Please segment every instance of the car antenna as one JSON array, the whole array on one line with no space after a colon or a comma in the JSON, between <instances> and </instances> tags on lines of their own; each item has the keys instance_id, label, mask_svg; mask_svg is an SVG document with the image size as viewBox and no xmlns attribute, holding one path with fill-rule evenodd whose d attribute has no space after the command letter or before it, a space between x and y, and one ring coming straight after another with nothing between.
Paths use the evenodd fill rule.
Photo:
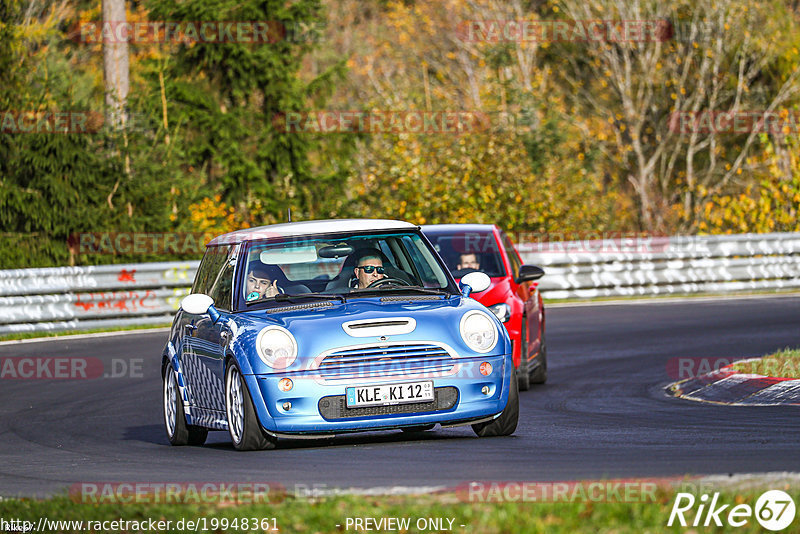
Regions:
<instances>
[{"instance_id":1,"label":"car antenna","mask_svg":"<svg viewBox=\"0 0 800 534\"><path fill-rule=\"evenodd\" d=\"M291 210L290 206L287 210L288 222L292 222L291 214Z\"/></svg>"}]
</instances>

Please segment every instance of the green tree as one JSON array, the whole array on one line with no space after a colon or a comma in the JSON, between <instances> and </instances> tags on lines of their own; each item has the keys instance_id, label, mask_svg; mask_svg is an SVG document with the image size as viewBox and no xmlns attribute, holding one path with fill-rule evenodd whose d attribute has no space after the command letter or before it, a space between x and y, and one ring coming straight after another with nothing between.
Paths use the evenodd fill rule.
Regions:
<instances>
[{"instance_id":1,"label":"green tree","mask_svg":"<svg viewBox=\"0 0 800 534\"><path fill-rule=\"evenodd\" d=\"M289 30L270 43L235 42L180 44L164 73L169 120L182 125L183 165L202 170L204 182L227 203L248 214L253 225L285 220L286 207L292 207L298 217L325 216L336 206L331 203L342 190L340 172L333 167L312 169L310 153L325 150L311 135L281 131L274 122L282 113L304 110L310 104L323 101L330 92L336 75L343 72L339 63L308 80L299 75L304 57L317 46L314 32L298 33L295 28L321 28L326 20L320 0L302 0L289 3L278 0L193 0L182 2L171 0L149 0L151 20L188 21L268 21L271 26Z\"/></svg>"},{"instance_id":2,"label":"green tree","mask_svg":"<svg viewBox=\"0 0 800 534\"><path fill-rule=\"evenodd\" d=\"M69 110L89 110L88 102L74 92L75 80L51 75L55 72L69 72L67 60L58 48L60 33L51 10L40 18L29 13L19 1L4 2L0 16L0 67L5 82L0 87L0 109L3 113L4 131L0 133L0 226L3 236L0 246L0 267L38 266L70 263L68 240L72 232L91 231L103 226L108 213L105 204L105 196L120 168L117 160L105 156L103 137L76 133L23 133L14 128L21 114L27 114Z\"/></svg>"}]
</instances>

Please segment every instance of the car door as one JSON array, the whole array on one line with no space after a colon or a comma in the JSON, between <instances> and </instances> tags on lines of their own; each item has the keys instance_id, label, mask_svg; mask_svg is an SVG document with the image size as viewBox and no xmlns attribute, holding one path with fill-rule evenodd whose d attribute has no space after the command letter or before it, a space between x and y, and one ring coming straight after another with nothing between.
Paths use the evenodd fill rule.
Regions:
<instances>
[{"instance_id":1,"label":"car door","mask_svg":"<svg viewBox=\"0 0 800 534\"><path fill-rule=\"evenodd\" d=\"M197 382L197 368L200 356L204 349L202 344L196 335L199 324L203 316L190 313L181 308L178 313L178 359L190 405L197 406L197 395L195 391ZM214 272L219 268L216 263L218 258L217 247L209 247L200 263L191 291L192 294L208 294L210 282L214 277Z\"/></svg>"},{"instance_id":2,"label":"car door","mask_svg":"<svg viewBox=\"0 0 800 534\"><path fill-rule=\"evenodd\" d=\"M190 399L193 405L207 410L224 411L224 362L225 352L231 333L228 326L228 321L232 308L233 286L237 248L234 244L209 247L203 261L208 260L208 269L198 275L198 286L193 291L211 296L214 300L214 305L220 314L220 319L214 324L209 314L191 315L185 330L186 342L183 344L191 349L184 351L182 362L189 389Z\"/></svg>"}]
</instances>

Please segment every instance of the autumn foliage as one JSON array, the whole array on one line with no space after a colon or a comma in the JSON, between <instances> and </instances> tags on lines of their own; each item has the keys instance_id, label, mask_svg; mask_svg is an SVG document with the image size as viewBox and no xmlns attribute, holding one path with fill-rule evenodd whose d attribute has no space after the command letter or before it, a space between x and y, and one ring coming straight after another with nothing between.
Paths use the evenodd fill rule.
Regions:
<instances>
[{"instance_id":1,"label":"autumn foliage","mask_svg":"<svg viewBox=\"0 0 800 534\"><path fill-rule=\"evenodd\" d=\"M795 1L697 0L622 2L607 0L436 0L218 0L135 0L126 3L128 21L266 21L283 33L268 42L133 42L130 47L130 88L125 129L102 128L92 135L0 133L0 212L2 268L142 260L138 258L76 255L68 246L68 236L81 232L218 232L285 221L290 209L293 220L351 217L399 218L418 223L471 222L498 223L510 232L646 231L660 234L798 231L800 197L799 125L789 119L800 116L800 14ZM102 41L80 42L81 23L102 23L99 3L8 0L0 11L0 112L103 111ZM350 125L339 128L286 128L285 117L338 116L410 117L418 112L430 117L464 114L480 118L480 128L454 131L370 131ZM761 113L785 118L782 128L758 131L675 126L675 117L715 117L721 114ZM522 38L504 28L564 27L560 38ZM605 37L591 40L586 33L591 21L601 21ZM632 21L643 21L650 34L638 34ZM625 20L627 38L609 38L622 29Z\"/></svg>"}]
</instances>

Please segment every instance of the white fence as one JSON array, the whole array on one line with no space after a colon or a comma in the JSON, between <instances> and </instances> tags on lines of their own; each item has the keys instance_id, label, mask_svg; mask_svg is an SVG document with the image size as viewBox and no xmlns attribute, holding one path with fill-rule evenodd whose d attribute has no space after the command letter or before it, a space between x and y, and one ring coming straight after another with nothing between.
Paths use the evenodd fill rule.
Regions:
<instances>
[{"instance_id":1,"label":"white fence","mask_svg":"<svg viewBox=\"0 0 800 534\"><path fill-rule=\"evenodd\" d=\"M170 323L182 297L188 294L199 261L140 264L5 270L0 272L0 335L16 332L74 330L107 327Z\"/></svg>"},{"instance_id":2,"label":"white fence","mask_svg":"<svg viewBox=\"0 0 800 534\"><path fill-rule=\"evenodd\" d=\"M791 289L800 287L800 233L719 236L646 238L538 243L523 243L518 246L524 262L542 266L547 273L538 285L546 298L553 299L704 293L725 293L734 291ZM199 262L168 262L143 264L8 270L0 272L0 334L29 331L90 329L101 327L169 323L182 297L187 294Z\"/></svg>"},{"instance_id":3,"label":"white fence","mask_svg":"<svg viewBox=\"0 0 800 534\"><path fill-rule=\"evenodd\" d=\"M539 265L547 271L539 286L544 296L553 299L704 293L723 293L736 291L793 289L800 287L800 233L775 233L713 236L687 236L521 244L518 248L524 262Z\"/></svg>"}]
</instances>

